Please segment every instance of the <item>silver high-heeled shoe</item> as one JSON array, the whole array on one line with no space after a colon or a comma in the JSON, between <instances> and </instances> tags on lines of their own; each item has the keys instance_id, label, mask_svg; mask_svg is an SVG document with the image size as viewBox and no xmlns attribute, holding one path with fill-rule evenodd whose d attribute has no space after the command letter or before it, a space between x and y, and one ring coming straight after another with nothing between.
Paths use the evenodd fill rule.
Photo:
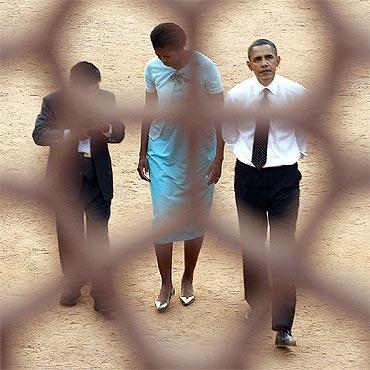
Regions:
<instances>
[{"instance_id":1,"label":"silver high-heeled shoe","mask_svg":"<svg viewBox=\"0 0 370 370\"><path fill-rule=\"evenodd\" d=\"M155 300L155 306L158 312L159 311L163 311L169 307L171 299L174 295L175 293L175 289L173 289L169 297L168 302L166 302L162 303L161 301L157 300Z\"/></svg>"},{"instance_id":2,"label":"silver high-heeled shoe","mask_svg":"<svg viewBox=\"0 0 370 370\"><path fill-rule=\"evenodd\" d=\"M180 299L183 305L186 306L190 305L191 304L195 301L195 297L196 296L192 295L188 297L184 296L180 296Z\"/></svg>"}]
</instances>

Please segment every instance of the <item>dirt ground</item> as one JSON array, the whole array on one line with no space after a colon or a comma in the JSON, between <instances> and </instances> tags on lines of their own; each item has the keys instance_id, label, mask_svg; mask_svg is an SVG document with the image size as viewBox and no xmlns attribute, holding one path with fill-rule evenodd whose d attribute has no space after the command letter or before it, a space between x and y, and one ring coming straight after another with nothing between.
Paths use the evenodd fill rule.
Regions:
<instances>
[{"instance_id":1,"label":"dirt ground","mask_svg":"<svg viewBox=\"0 0 370 370\"><path fill-rule=\"evenodd\" d=\"M207 234L196 271L195 286L198 301L185 309L176 297L166 315L158 315L153 306L160 284L153 248L149 245L136 260L125 261L117 279L117 290L126 292L137 316L134 320L141 325L146 336L169 350L187 348L191 345L207 349L222 341L229 341L234 328L244 329L243 315L248 305L243 300L242 267L239 253L226 250L220 241ZM279 73L297 81L310 89L330 65L338 62L332 58L327 26L310 1L272 0L268 1L220 1L202 17L201 50L217 62L226 90L250 75L245 66L247 46L257 38L264 37L272 39L277 45L282 61ZM156 1L86 0L67 17L62 34L58 35L57 48L66 71L79 60L89 60L99 67L103 76L102 87L115 93L119 103L127 107L144 102L143 71L145 63L153 54L149 38L150 31L158 23L169 20L183 24L182 18ZM10 339L10 346L13 350L11 364L13 368L72 369L133 369L142 367L140 348L134 348L126 336L122 339L114 321L108 321L95 313L86 287L78 305L69 309L59 306L57 294L49 305L19 324ZM299 286L297 312L293 330L299 347L287 352L276 351L273 344L273 332L268 331L262 337L253 363L257 369L369 369L368 328L348 311L340 309L314 293ZM3 308L37 293L44 284L61 276L53 219L53 215L33 202L1 199L1 234L0 261L1 300ZM39 56L27 55L1 67L0 171L8 175L37 180L43 175L48 149L35 146L31 137L35 118L40 109L42 97L54 89L47 66ZM352 190L339 196L337 202L330 207L329 217L314 231L314 249L309 257L313 270L333 281L370 298L369 269L369 198L366 192ZM123 143L111 146L115 186L110 229L111 241L146 231L150 226L150 196L147 184L139 180L136 170L139 146L139 122L127 122L127 136ZM368 65L357 58L351 60L338 78L343 79L333 104L328 110L326 124L331 126L331 135L340 157L355 151L363 158L368 154L369 106L367 95L369 86ZM330 186L333 169L318 139L312 136L309 147L310 155L299 165L303 174L298 234L307 223ZM1 10L2 38L22 36L43 29L48 15L58 2L54 0L0 0ZM234 232L238 232L236 213L233 195L233 156L226 150L223 175L216 189L213 214ZM369 1L351 0L331 2L351 20L364 23L369 19ZM174 281L178 292L183 265L182 246L177 244L174 256Z\"/></svg>"}]
</instances>

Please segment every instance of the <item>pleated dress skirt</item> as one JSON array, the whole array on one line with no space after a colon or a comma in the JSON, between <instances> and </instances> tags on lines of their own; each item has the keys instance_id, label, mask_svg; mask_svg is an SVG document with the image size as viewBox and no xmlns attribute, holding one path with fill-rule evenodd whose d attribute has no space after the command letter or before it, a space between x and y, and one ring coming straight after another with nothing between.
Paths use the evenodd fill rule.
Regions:
<instances>
[{"instance_id":1,"label":"pleated dress skirt","mask_svg":"<svg viewBox=\"0 0 370 370\"><path fill-rule=\"evenodd\" d=\"M189 141L182 126L166 124L154 135L149 134L147 157L149 168L150 184L153 212L153 226L164 226L168 220L174 220L177 214L189 207L190 195L193 185L191 179L193 175L202 184L197 196L200 200L197 205L202 204L201 216L209 216L213 200L214 184L207 186L207 171L216 154L216 137L215 130L206 130L201 135L198 148L190 148ZM204 228L197 222L181 226L176 230L169 232L165 237L155 240L155 243L167 243L194 239L204 235ZM191 149L196 156L196 166L192 167L193 173L189 173L190 169L189 154Z\"/></svg>"}]
</instances>

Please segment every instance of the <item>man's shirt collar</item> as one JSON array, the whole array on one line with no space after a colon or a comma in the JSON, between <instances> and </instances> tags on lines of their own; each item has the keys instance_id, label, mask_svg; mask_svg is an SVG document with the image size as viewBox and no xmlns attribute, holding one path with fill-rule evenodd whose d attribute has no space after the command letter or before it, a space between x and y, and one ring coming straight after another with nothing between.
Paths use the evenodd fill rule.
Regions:
<instances>
[{"instance_id":1,"label":"man's shirt collar","mask_svg":"<svg viewBox=\"0 0 370 370\"><path fill-rule=\"evenodd\" d=\"M279 84L278 79L279 81L279 75L275 75L275 76L272 82L267 86L262 85L258 80L256 76L252 77L254 78L254 82L255 90L256 95L262 95L262 91L265 89L268 89L273 95L278 96L279 94Z\"/></svg>"}]
</instances>

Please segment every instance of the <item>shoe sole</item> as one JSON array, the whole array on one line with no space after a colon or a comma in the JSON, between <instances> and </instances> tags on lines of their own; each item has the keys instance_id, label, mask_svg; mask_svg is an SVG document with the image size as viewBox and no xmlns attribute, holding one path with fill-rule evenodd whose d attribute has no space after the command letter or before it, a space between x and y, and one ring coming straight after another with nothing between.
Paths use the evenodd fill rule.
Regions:
<instances>
[{"instance_id":1,"label":"shoe sole","mask_svg":"<svg viewBox=\"0 0 370 370\"><path fill-rule=\"evenodd\" d=\"M160 302L156 300L155 303L155 307L156 311L160 313L160 312L164 312L165 311L169 308L171 301L172 298L175 294L175 289L173 289L169 298L169 302L168 302L167 306L163 307L164 308L157 307L156 302Z\"/></svg>"},{"instance_id":2,"label":"shoe sole","mask_svg":"<svg viewBox=\"0 0 370 370\"><path fill-rule=\"evenodd\" d=\"M69 307L75 306L78 302L78 300L81 295L77 297L76 297L74 301L65 301L62 299L59 300L60 305L64 306Z\"/></svg>"},{"instance_id":3,"label":"shoe sole","mask_svg":"<svg viewBox=\"0 0 370 370\"><path fill-rule=\"evenodd\" d=\"M167 307L159 308L155 306L156 311L159 313L161 313L167 311L169 307L169 305L165 306Z\"/></svg>"},{"instance_id":4,"label":"shoe sole","mask_svg":"<svg viewBox=\"0 0 370 370\"><path fill-rule=\"evenodd\" d=\"M186 297L181 297L181 296L179 297L181 302L184 306L188 306L192 304L193 302L194 304L195 299L194 295L191 300L187 302L186 299Z\"/></svg>"},{"instance_id":5,"label":"shoe sole","mask_svg":"<svg viewBox=\"0 0 370 370\"><path fill-rule=\"evenodd\" d=\"M78 303L76 302L72 303L68 302L65 302L59 301L60 305L67 307L71 307L76 305Z\"/></svg>"},{"instance_id":6,"label":"shoe sole","mask_svg":"<svg viewBox=\"0 0 370 370\"><path fill-rule=\"evenodd\" d=\"M292 344L276 344L275 342L275 346L280 348L287 347L296 347L297 345L296 343Z\"/></svg>"},{"instance_id":7,"label":"shoe sole","mask_svg":"<svg viewBox=\"0 0 370 370\"><path fill-rule=\"evenodd\" d=\"M113 313L117 311L114 309L98 309L94 307L94 309L97 313L106 314Z\"/></svg>"}]
</instances>

